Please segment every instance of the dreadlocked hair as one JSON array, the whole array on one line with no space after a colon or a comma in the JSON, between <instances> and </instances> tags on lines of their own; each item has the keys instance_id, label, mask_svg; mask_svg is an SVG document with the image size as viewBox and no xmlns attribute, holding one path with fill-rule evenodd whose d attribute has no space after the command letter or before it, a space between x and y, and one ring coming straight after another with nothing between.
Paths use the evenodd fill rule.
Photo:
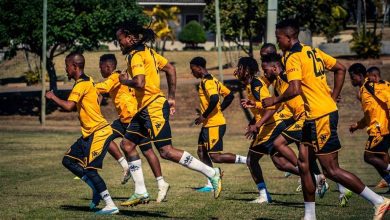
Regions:
<instances>
[{"instance_id":1,"label":"dreadlocked hair","mask_svg":"<svg viewBox=\"0 0 390 220\"><path fill-rule=\"evenodd\" d=\"M248 70L249 75L253 76L257 74L259 71L259 66L257 62L254 58L250 57L241 57L238 62L237 66L242 68Z\"/></svg>"}]
</instances>

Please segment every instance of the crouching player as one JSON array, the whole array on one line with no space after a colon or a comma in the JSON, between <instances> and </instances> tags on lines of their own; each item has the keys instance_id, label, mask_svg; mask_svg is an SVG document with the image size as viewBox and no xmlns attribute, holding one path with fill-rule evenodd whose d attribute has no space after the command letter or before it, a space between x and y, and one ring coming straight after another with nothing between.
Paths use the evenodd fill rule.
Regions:
<instances>
[{"instance_id":1,"label":"crouching player","mask_svg":"<svg viewBox=\"0 0 390 220\"><path fill-rule=\"evenodd\" d=\"M104 158L111 140L109 138L112 133L112 129L102 115L100 109L98 96L98 92L91 77L84 74L84 69L85 61L84 56L80 53L75 52L68 55L65 60L66 70L68 78L75 80L75 84L67 100L63 100L59 98L51 91L46 93L46 98L52 100L65 110L70 111L77 107L81 127L82 135L69 149L63 158L62 162L65 167L88 184L93 191L93 198L90 204L90 209L95 209L102 198L106 204L104 208L96 212L98 214L115 214L119 212L108 191L104 181L98 173L97 170L102 168Z\"/></svg>"}]
</instances>

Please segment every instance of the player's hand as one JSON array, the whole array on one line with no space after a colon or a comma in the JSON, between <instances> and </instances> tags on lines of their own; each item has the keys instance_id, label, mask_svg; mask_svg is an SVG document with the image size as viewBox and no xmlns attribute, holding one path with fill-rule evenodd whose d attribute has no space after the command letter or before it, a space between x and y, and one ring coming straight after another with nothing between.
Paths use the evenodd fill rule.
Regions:
<instances>
[{"instance_id":1,"label":"player's hand","mask_svg":"<svg viewBox=\"0 0 390 220\"><path fill-rule=\"evenodd\" d=\"M332 95L333 100L337 103L339 103L343 100L342 99L341 95L336 96L338 97L333 97Z\"/></svg>"},{"instance_id":2,"label":"player's hand","mask_svg":"<svg viewBox=\"0 0 390 220\"><path fill-rule=\"evenodd\" d=\"M175 100L171 98L169 98L168 101L168 103L170 107L170 115L174 115L176 111L175 106Z\"/></svg>"},{"instance_id":3,"label":"player's hand","mask_svg":"<svg viewBox=\"0 0 390 220\"><path fill-rule=\"evenodd\" d=\"M351 134L358 129L358 127L357 123L355 123L351 125L350 126L349 130Z\"/></svg>"},{"instance_id":4,"label":"player's hand","mask_svg":"<svg viewBox=\"0 0 390 220\"><path fill-rule=\"evenodd\" d=\"M45 95L46 98L50 100L52 99L56 96L53 91L48 91Z\"/></svg>"},{"instance_id":5,"label":"player's hand","mask_svg":"<svg viewBox=\"0 0 390 220\"><path fill-rule=\"evenodd\" d=\"M261 100L263 108L266 108L274 105L275 103L275 97L273 96L274 97L263 98L265 99Z\"/></svg>"},{"instance_id":6,"label":"player's hand","mask_svg":"<svg viewBox=\"0 0 390 220\"><path fill-rule=\"evenodd\" d=\"M255 138L257 133L258 133L258 126L257 128L256 124L252 125L248 125L247 129L246 127L246 131L245 135L247 139L253 139Z\"/></svg>"},{"instance_id":7,"label":"player's hand","mask_svg":"<svg viewBox=\"0 0 390 220\"><path fill-rule=\"evenodd\" d=\"M121 84L124 84L129 78L128 74L126 70L122 70L121 74L119 76L119 80Z\"/></svg>"},{"instance_id":8,"label":"player's hand","mask_svg":"<svg viewBox=\"0 0 390 220\"><path fill-rule=\"evenodd\" d=\"M255 102L249 99L241 99L241 104L243 108L254 108L255 106Z\"/></svg>"},{"instance_id":9,"label":"player's hand","mask_svg":"<svg viewBox=\"0 0 390 220\"><path fill-rule=\"evenodd\" d=\"M205 118L201 115L199 117L195 119L195 124L198 125L202 123L207 119Z\"/></svg>"}]
</instances>

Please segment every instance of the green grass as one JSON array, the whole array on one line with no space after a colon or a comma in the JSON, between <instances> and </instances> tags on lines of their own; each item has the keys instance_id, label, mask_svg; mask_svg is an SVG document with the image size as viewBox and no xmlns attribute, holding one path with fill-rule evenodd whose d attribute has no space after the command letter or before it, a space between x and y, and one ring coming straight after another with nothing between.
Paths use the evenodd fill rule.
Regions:
<instances>
[{"instance_id":1,"label":"green grass","mask_svg":"<svg viewBox=\"0 0 390 220\"><path fill-rule=\"evenodd\" d=\"M2 218L10 219L39 218L49 219L56 218L62 219L79 218L95 219L97 217L87 210L90 196L90 189L80 180L73 180L74 176L61 165L61 159L65 151L79 136L78 132L43 132L38 129L34 131L5 131L0 134L0 192L3 197L0 201ZM129 208L121 208L121 214L112 218L119 219L128 216L139 218L210 218L233 219L239 218L248 219L256 218L275 219L299 219L303 214L302 194L294 191L297 185L297 177L283 178L283 173L274 168L269 158L264 158L261 162L268 187L275 202L271 205L248 204L247 202L256 197L256 188L245 165L220 165L225 171L223 184L224 188L221 198L214 200L211 193L198 193L191 189L205 183L204 176L167 161L162 161L162 168L165 178L172 186L168 196L168 201L158 205L154 200L150 204ZM317 199L317 215L319 219L328 219L329 215L336 216L341 219L369 219L373 212L371 207L367 202L355 195L347 208L341 208L337 206L338 195L335 184L331 183L331 189L324 199ZM362 158L362 152L365 135L361 132L357 139L350 136L343 136L344 149L340 155L340 164L360 176L367 184L372 186L380 179L373 168L363 163ZM117 204L126 199L134 189L132 182L125 185L120 185L121 169L111 156L106 156L104 168L101 173L107 184L111 194ZM195 154L197 127L184 129L174 129L174 144L182 149ZM245 155L247 150L248 143L231 125L224 141L226 151L233 152ZM156 182L148 165L144 162L143 166L147 187L153 199L157 196Z\"/></svg>"},{"instance_id":2,"label":"green grass","mask_svg":"<svg viewBox=\"0 0 390 220\"><path fill-rule=\"evenodd\" d=\"M62 166L61 160L66 150L80 135L76 113L66 113L57 111L47 116L47 127L40 127L36 117L28 116L0 116L0 193L1 219L97 219L95 215L87 210L91 191L81 180L74 180L72 174ZM210 193L197 193L191 188L203 185L206 180L202 175L173 163L161 160L163 175L171 185L167 203L158 204L154 201L147 205L142 205L132 208L121 208L121 214L113 217L98 217L104 219L123 219L127 217L144 218L188 218L205 219L209 218L232 219L300 219L304 214L302 193L295 193L298 177L283 178L283 172L276 170L269 158L265 157L260 161L267 185L275 202L270 205L247 204L257 196L257 190L246 166L223 164L221 166L225 172L222 196L216 201ZM381 179L374 168L364 163L363 157L364 146L367 136L363 130L353 135L348 134L348 126L359 119L363 115L348 76L342 94L343 100L340 104L339 134L344 148L340 153L340 166L358 175L371 188ZM171 120L171 126L173 130L173 145L196 155L196 149L199 127L188 127L189 123L195 119L196 115L194 109L198 104L193 84L178 84L177 91L177 112ZM317 219L369 219L373 213L372 205L355 194L346 208L338 208L338 194L334 183L330 182L331 189L324 199L317 199ZM224 151L246 155L249 144L243 136L246 123L244 116L239 106L239 100L237 95L232 104L224 113L227 119L227 132L224 139ZM134 191L133 184L120 185L121 169L111 156L107 155L101 173L114 200L118 205ZM154 200L157 195L157 185L149 166L143 159L143 169L148 190ZM109 122L117 117L112 104L102 107L102 111ZM386 189L374 190L383 193Z\"/></svg>"}]
</instances>

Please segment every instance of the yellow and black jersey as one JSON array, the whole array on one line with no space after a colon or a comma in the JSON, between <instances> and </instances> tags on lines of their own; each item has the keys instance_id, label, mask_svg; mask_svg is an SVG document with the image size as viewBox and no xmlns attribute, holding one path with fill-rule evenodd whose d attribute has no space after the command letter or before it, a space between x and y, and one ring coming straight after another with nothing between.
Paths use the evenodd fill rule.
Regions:
<instances>
[{"instance_id":1,"label":"yellow and black jersey","mask_svg":"<svg viewBox=\"0 0 390 220\"><path fill-rule=\"evenodd\" d=\"M81 126L82 134L83 137L86 138L97 130L109 125L101 113L98 96L99 94L95 86L92 78L84 74L76 81L67 101L74 101L77 105L77 109Z\"/></svg>"},{"instance_id":2,"label":"yellow and black jersey","mask_svg":"<svg viewBox=\"0 0 390 220\"><path fill-rule=\"evenodd\" d=\"M259 121L264 114L266 109L276 109L276 107L274 106L269 107L265 109L263 108L261 100L265 98L267 98L271 96L266 82L260 77L255 77L251 82L251 83L246 86L246 91L249 99L255 102L255 108L250 108L250 109L254 116L256 121ZM280 119L280 117L279 113L275 113L271 119L267 122L265 124L271 123L275 121Z\"/></svg>"},{"instance_id":3,"label":"yellow and black jersey","mask_svg":"<svg viewBox=\"0 0 390 220\"><path fill-rule=\"evenodd\" d=\"M225 97L232 92L226 87L223 84L210 74L206 74L202 79L198 87L198 94L200 101L200 106L201 114L204 114L208 108L210 103L210 97L213 95L217 95L219 99L217 104L211 111L208 115L206 119L203 123L203 127L209 127L221 125L226 124L225 118L222 112L220 96Z\"/></svg>"},{"instance_id":4,"label":"yellow and black jersey","mask_svg":"<svg viewBox=\"0 0 390 220\"><path fill-rule=\"evenodd\" d=\"M137 111L137 101L135 95L134 89L131 88L125 85L120 84L119 79L120 71L115 71L104 81L96 84L96 87L101 94L109 93L113 101L119 117L120 121L124 123L128 124Z\"/></svg>"},{"instance_id":5,"label":"yellow and black jersey","mask_svg":"<svg viewBox=\"0 0 390 220\"><path fill-rule=\"evenodd\" d=\"M127 66L127 71L133 79L137 75L145 75L145 84L144 88L140 89L135 89L135 95L137 99L138 106L138 110L146 106L158 97L163 95L160 88L160 77L159 72L168 62L168 60L154 51L154 50L144 45L139 45L126 56Z\"/></svg>"},{"instance_id":6,"label":"yellow and black jersey","mask_svg":"<svg viewBox=\"0 0 390 220\"><path fill-rule=\"evenodd\" d=\"M336 63L336 59L328 55L317 48L313 49L312 47L302 44L298 42L288 51L283 56L283 62L285 69L288 82L295 80L300 80L302 84L302 97L304 101L306 114L308 120L316 119L337 110L336 102L331 98L331 90L328 85L326 79L325 70L333 68Z\"/></svg>"},{"instance_id":7,"label":"yellow and black jersey","mask_svg":"<svg viewBox=\"0 0 390 220\"><path fill-rule=\"evenodd\" d=\"M387 100L386 95L386 89L385 91L387 85L383 82L377 83L371 82L366 80L362 87L360 89L360 99L362 107L364 114L364 118L358 122L358 127L361 128L367 127L367 131L370 136L383 136L389 134L390 127L389 120L389 112L388 107L386 103Z\"/></svg>"},{"instance_id":8,"label":"yellow and black jersey","mask_svg":"<svg viewBox=\"0 0 390 220\"><path fill-rule=\"evenodd\" d=\"M287 112L291 112L291 117L294 117L295 120L301 120L305 118L305 113L304 102L301 96L299 95L283 103L283 108L287 108ZM281 72L278 76L275 81L274 86L276 93L276 95L283 94L287 89L289 85L288 82L287 76L285 72Z\"/></svg>"}]
</instances>

